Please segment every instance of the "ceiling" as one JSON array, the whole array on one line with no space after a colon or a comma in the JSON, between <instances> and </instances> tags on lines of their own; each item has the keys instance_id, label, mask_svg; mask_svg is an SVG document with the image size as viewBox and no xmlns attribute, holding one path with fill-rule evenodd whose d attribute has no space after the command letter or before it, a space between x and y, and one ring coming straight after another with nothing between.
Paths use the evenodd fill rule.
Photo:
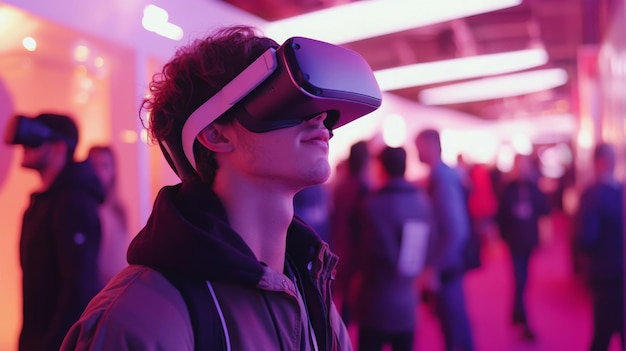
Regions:
<instances>
[{"instance_id":1,"label":"ceiling","mask_svg":"<svg viewBox=\"0 0 626 351\"><path fill-rule=\"evenodd\" d=\"M544 46L549 56L549 63L539 68L562 68L568 72L569 79L567 84L549 91L511 98L450 105L445 106L486 119L497 119L573 112L572 92L576 89L577 51L582 43L598 43L603 30L602 26L611 7L618 0L525 0L519 5L511 8L391 34L343 44L364 56L374 70L415 63L428 62L459 57L519 50ZM277 20L308 12L349 3L353 0L223 0L228 3L269 21ZM392 93L418 102L419 91L432 85L397 90Z\"/></svg>"}]
</instances>

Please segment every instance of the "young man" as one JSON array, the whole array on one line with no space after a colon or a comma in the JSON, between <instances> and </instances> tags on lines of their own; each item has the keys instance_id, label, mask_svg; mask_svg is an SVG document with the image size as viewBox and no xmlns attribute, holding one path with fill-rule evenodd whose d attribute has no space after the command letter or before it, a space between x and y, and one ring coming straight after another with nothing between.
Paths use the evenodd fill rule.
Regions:
<instances>
[{"instance_id":1,"label":"young man","mask_svg":"<svg viewBox=\"0 0 626 351\"><path fill-rule=\"evenodd\" d=\"M576 239L578 248L585 254L588 259L587 279L592 294L593 306L593 336L589 347L590 351L607 351L614 333L620 336L621 349L624 349L624 204L624 188L623 183L617 180L614 173L616 160L615 153L611 145L602 143L595 147L593 157L595 180L585 188L581 196L577 216L577 232Z\"/></svg>"},{"instance_id":2,"label":"young man","mask_svg":"<svg viewBox=\"0 0 626 351\"><path fill-rule=\"evenodd\" d=\"M159 194L148 222L131 244L128 253L130 266L117 275L91 303L79 321L67 335L61 350L351 350L350 339L332 303L330 284L337 258L310 228L293 214L293 197L300 189L323 182L329 177L328 144L332 128L347 123L345 119L359 104L345 100L346 86L334 85L371 75L371 69L333 81L336 74L324 75L343 97L327 100L316 89L307 97L292 89L297 80L287 77L287 63L312 64L307 72L308 83L317 83L316 69L327 70L342 62L324 60L326 53L350 61L354 54L345 55L345 49L300 38L279 47L273 40L257 36L250 27L229 27L180 49L150 85L151 95L144 105L151 113L150 132L182 180L181 184L164 187ZM276 70L256 88L248 85L276 64ZM223 109L224 104L236 104L232 109Z\"/></svg>"},{"instance_id":3,"label":"young man","mask_svg":"<svg viewBox=\"0 0 626 351\"><path fill-rule=\"evenodd\" d=\"M470 321L467 311L463 286L463 280L467 267L464 258L464 251L470 236L470 229L468 213L463 186L458 172L452 169L443 162L441 156L442 151L439 132L433 129L426 129L419 133L415 141L420 161L430 167L430 173L428 177L428 190L432 205L435 222L435 229L432 234L426 268L423 274L423 278L426 283L426 289L434 294L437 314L441 325L446 351L473 351L474 347Z\"/></svg>"},{"instance_id":4,"label":"young man","mask_svg":"<svg viewBox=\"0 0 626 351\"><path fill-rule=\"evenodd\" d=\"M23 145L22 167L34 170L40 174L42 187L31 195L29 207L24 213L20 245L20 260L23 276L23 324L19 340L19 350L24 351L58 350L66 333L101 287L98 277L98 253L101 235L98 208L104 199L104 191L94 171L87 162L74 162L74 151L78 142L78 128L69 116L47 113L34 117L16 116L7 130L6 143Z\"/></svg>"},{"instance_id":5,"label":"young man","mask_svg":"<svg viewBox=\"0 0 626 351\"><path fill-rule=\"evenodd\" d=\"M409 351L413 350L417 303L419 299L417 288L417 278L425 261L432 219L431 207L426 194L405 179L406 161L406 151L402 148L385 147L379 155L377 161L379 173L383 186L366 197L362 207L364 223L359 248L354 254L359 258L357 268L362 276L362 282L358 291L355 313L359 328L358 351L381 351L386 344L390 344L393 351Z\"/></svg>"}]
</instances>

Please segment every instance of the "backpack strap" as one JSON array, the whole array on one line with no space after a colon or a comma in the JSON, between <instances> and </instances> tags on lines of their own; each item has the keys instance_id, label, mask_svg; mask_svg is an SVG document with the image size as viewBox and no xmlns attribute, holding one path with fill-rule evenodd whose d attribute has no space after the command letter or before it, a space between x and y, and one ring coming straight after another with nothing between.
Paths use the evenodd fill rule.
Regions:
<instances>
[{"instance_id":1,"label":"backpack strap","mask_svg":"<svg viewBox=\"0 0 626 351\"><path fill-rule=\"evenodd\" d=\"M192 326L194 338L194 351L215 350L216 351L221 350L230 351L230 345L228 341L225 323L211 284L207 281L190 279L170 272L160 272L170 283L178 289L184 300L188 310Z\"/></svg>"}]
</instances>

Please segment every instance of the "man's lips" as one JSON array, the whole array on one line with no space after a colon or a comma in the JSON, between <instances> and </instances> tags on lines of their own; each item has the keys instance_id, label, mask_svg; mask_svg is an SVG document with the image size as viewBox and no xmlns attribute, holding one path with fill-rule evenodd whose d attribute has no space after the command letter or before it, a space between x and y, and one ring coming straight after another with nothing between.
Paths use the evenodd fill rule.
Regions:
<instances>
[{"instance_id":1,"label":"man's lips","mask_svg":"<svg viewBox=\"0 0 626 351\"><path fill-rule=\"evenodd\" d=\"M319 141L327 144L330 138L328 130L323 130L319 129L321 130L311 133L304 137L302 141L305 142Z\"/></svg>"}]
</instances>

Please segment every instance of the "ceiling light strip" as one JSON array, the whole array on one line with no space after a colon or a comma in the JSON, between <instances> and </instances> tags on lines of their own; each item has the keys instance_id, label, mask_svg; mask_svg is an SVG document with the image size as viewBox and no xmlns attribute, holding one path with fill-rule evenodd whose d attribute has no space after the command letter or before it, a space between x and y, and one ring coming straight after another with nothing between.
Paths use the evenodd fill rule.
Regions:
<instances>
[{"instance_id":1,"label":"ceiling light strip","mask_svg":"<svg viewBox=\"0 0 626 351\"><path fill-rule=\"evenodd\" d=\"M450 81L482 77L519 71L543 65L548 62L548 55L544 49L531 49L526 50L467 57L440 61L415 64L376 71L375 76L382 91L387 91Z\"/></svg>"},{"instance_id":2,"label":"ceiling light strip","mask_svg":"<svg viewBox=\"0 0 626 351\"><path fill-rule=\"evenodd\" d=\"M419 95L419 99L423 104L430 105L442 105L478 101L517 96L538 92L554 88L564 84L568 81L568 76L565 70L558 68L553 68L519 73L496 77L486 78L462 83L452 84L434 88L424 89Z\"/></svg>"},{"instance_id":3,"label":"ceiling light strip","mask_svg":"<svg viewBox=\"0 0 626 351\"><path fill-rule=\"evenodd\" d=\"M398 0L368 0L366 1L357 1L268 23L264 30L265 34L280 43L292 36L302 36L337 44L350 42L443 22L520 5L522 0Z\"/></svg>"}]
</instances>

